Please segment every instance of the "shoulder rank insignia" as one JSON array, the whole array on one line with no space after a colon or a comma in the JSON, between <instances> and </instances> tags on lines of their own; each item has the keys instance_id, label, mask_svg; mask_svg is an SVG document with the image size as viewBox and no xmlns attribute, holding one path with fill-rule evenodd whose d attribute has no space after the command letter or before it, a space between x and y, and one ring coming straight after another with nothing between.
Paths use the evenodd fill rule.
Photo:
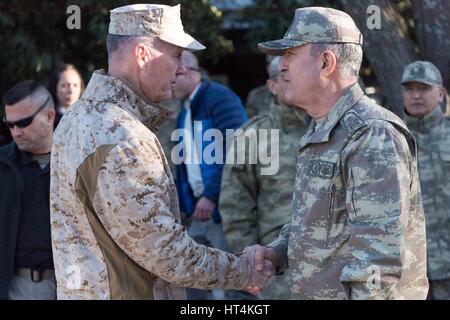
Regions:
<instances>
[{"instance_id":1,"label":"shoulder rank insignia","mask_svg":"<svg viewBox=\"0 0 450 320\"><path fill-rule=\"evenodd\" d=\"M358 130L362 128L367 126L367 122L355 111L353 110L349 110L351 111L346 112L341 120L341 123L344 128L350 136L354 137Z\"/></svg>"}]
</instances>

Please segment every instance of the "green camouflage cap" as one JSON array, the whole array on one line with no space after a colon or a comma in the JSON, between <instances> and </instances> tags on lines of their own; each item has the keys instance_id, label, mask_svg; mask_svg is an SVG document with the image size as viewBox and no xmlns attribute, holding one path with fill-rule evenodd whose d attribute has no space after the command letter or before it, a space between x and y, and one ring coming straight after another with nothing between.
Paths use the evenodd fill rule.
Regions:
<instances>
[{"instance_id":1,"label":"green camouflage cap","mask_svg":"<svg viewBox=\"0 0 450 320\"><path fill-rule=\"evenodd\" d=\"M149 4L136 4L119 7L110 11L110 15L109 34L132 36L141 36L156 37L164 41L191 51L202 50L206 47L185 32L182 24L180 10L180 5L173 6Z\"/></svg>"},{"instance_id":2,"label":"green camouflage cap","mask_svg":"<svg viewBox=\"0 0 450 320\"><path fill-rule=\"evenodd\" d=\"M351 17L344 12L330 8L316 7L297 8L294 19L291 24L283 39L264 42L258 44L259 50L267 54L274 55L283 55L287 49L303 45L309 43L353 43L362 45L363 41L363 36Z\"/></svg>"},{"instance_id":3,"label":"green camouflage cap","mask_svg":"<svg viewBox=\"0 0 450 320\"><path fill-rule=\"evenodd\" d=\"M435 65L430 62L426 61L415 61L405 67L402 77L401 84L404 84L410 82L418 82L423 83L429 85L442 85L443 82L442 77L440 72Z\"/></svg>"}]
</instances>

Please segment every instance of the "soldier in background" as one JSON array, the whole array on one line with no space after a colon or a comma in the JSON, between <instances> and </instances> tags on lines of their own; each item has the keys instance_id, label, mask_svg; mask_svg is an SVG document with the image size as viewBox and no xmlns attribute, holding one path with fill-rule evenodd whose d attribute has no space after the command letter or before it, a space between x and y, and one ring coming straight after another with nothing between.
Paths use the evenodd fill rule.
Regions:
<instances>
[{"instance_id":1,"label":"soldier in background","mask_svg":"<svg viewBox=\"0 0 450 320\"><path fill-rule=\"evenodd\" d=\"M245 108L249 118L262 114L269 113L270 111L268 107L273 99L273 95L271 91L266 84L265 84L251 90L248 95L245 106ZM270 64L274 57L267 55L266 58L267 73L270 74Z\"/></svg>"},{"instance_id":2,"label":"soldier in background","mask_svg":"<svg viewBox=\"0 0 450 320\"><path fill-rule=\"evenodd\" d=\"M282 55L280 70L286 83L285 100L291 104L302 107L313 119L301 141L298 153L291 223L284 226L278 239L265 247L256 245L246 249L246 255L255 257L255 266L260 267L266 258L272 261L278 273L289 268L292 298L297 299L425 299L427 294L425 221L421 199L414 138L400 118L378 105L365 96L357 82L362 59L362 35L350 16L342 11L328 8L310 7L296 10L294 21L283 39L260 43L259 48L267 54Z\"/></svg>"},{"instance_id":3,"label":"soldier in background","mask_svg":"<svg viewBox=\"0 0 450 320\"><path fill-rule=\"evenodd\" d=\"M418 164L426 223L427 237L427 254L428 258L427 269L430 286L428 299L450 299L450 166L450 119L444 116L440 104L444 98L445 92L442 86L442 77L439 71L432 63L424 61L417 61L408 65L404 70L401 83L405 110L405 121L409 128L416 138L418 149Z\"/></svg>"},{"instance_id":4,"label":"soldier in background","mask_svg":"<svg viewBox=\"0 0 450 320\"><path fill-rule=\"evenodd\" d=\"M255 148L249 147L244 151L234 147L235 159L239 151L245 152L246 164L226 164L223 171L219 209L222 214L224 231L228 242L233 252L240 252L246 247L255 243L266 245L276 239L283 225L290 221L292 194L294 184L296 157L300 139L304 134L310 119L304 110L286 104L283 99L284 95L285 83L281 78L278 71L279 57L275 57L270 64L268 86L274 96L271 103L270 107L265 106L271 112L253 117L242 129L246 132L263 129L268 131L270 136L272 129L278 130L279 138L277 146L271 146L272 155L278 149L278 173L271 175L261 174L261 167L264 167L258 156L261 151L261 144ZM290 299L290 294L288 273L274 278L261 296L265 299ZM249 159L258 159L256 164L249 163ZM268 145L262 154L267 154ZM272 141L269 135L268 141Z\"/></svg>"}]
</instances>

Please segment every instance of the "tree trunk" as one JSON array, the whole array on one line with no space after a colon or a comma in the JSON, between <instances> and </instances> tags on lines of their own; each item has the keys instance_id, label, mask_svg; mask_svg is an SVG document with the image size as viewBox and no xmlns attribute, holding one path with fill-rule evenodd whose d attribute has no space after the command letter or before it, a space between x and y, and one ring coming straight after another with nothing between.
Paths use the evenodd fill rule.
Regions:
<instances>
[{"instance_id":1,"label":"tree trunk","mask_svg":"<svg viewBox=\"0 0 450 320\"><path fill-rule=\"evenodd\" d=\"M404 67L408 64L416 60L415 46L408 35L406 23L396 7L396 4L389 0L341 0L342 5L347 13L352 16L364 37L364 51L373 68L374 72L387 100L387 104L385 107L402 117L403 115L403 104L399 82L400 82ZM370 30L367 26L367 8L371 5L377 5L381 10L381 29L376 29Z\"/></svg>"},{"instance_id":2,"label":"tree trunk","mask_svg":"<svg viewBox=\"0 0 450 320\"><path fill-rule=\"evenodd\" d=\"M449 34L450 30L450 0L412 0L413 15L415 22L415 29L417 40L421 55L421 59L427 60L433 62L440 71L443 77L445 87L450 91L450 38Z\"/></svg>"}]
</instances>

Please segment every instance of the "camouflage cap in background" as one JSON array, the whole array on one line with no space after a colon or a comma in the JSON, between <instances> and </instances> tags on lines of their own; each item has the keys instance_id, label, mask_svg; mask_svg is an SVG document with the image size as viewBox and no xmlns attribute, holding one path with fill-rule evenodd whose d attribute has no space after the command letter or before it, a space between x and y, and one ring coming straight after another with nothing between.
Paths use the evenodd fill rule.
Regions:
<instances>
[{"instance_id":1,"label":"camouflage cap in background","mask_svg":"<svg viewBox=\"0 0 450 320\"><path fill-rule=\"evenodd\" d=\"M362 45L363 41L363 36L351 17L344 12L335 9L319 7L305 7L296 9L294 19L291 24L283 39L264 42L258 44L259 50L267 54L281 56L288 49L310 43L353 43Z\"/></svg>"},{"instance_id":2,"label":"camouflage cap in background","mask_svg":"<svg viewBox=\"0 0 450 320\"><path fill-rule=\"evenodd\" d=\"M423 83L429 85L442 85L443 82L442 77L440 72L435 65L430 62L426 61L415 61L405 67L402 77L401 84L404 84L410 82L416 82Z\"/></svg>"},{"instance_id":3,"label":"camouflage cap in background","mask_svg":"<svg viewBox=\"0 0 450 320\"><path fill-rule=\"evenodd\" d=\"M150 4L134 4L117 8L110 11L110 15L109 34L132 36L141 36L156 37L164 41L191 51L202 50L206 47L185 32L182 24L180 10L180 5L173 6Z\"/></svg>"}]
</instances>

